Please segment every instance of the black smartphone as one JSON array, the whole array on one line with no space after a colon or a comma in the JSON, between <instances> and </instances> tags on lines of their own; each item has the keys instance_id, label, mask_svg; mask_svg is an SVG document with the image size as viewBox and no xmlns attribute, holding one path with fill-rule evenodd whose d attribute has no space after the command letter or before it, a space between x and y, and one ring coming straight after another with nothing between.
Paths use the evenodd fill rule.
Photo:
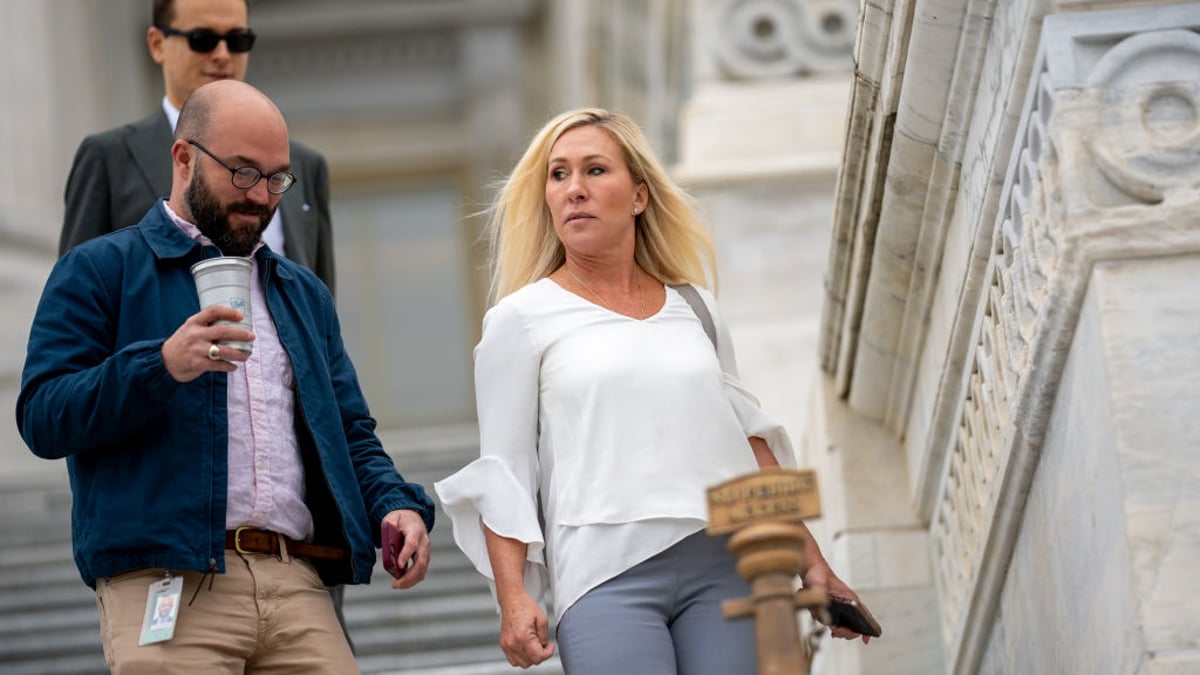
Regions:
<instances>
[{"instance_id":1,"label":"black smartphone","mask_svg":"<svg viewBox=\"0 0 1200 675\"><path fill-rule=\"evenodd\" d=\"M864 605L851 600L841 598L831 595L828 609L831 625L845 627L858 633L872 637L880 637L882 633L881 627Z\"/></svg>"},{"instance_id":2,"label":"black smartphone","mask_svg":"<svg viewBox=\"0 0 1200 675\"><path fill-rule=\"evenodd\" d=\"M404 575L407 567L400 567L397 562L397 556L403 547L403 534L389 522L385 520L382 524L381 531L381 551L384 569L392 576L398 579Z\"/></svg>"}]
</instances>

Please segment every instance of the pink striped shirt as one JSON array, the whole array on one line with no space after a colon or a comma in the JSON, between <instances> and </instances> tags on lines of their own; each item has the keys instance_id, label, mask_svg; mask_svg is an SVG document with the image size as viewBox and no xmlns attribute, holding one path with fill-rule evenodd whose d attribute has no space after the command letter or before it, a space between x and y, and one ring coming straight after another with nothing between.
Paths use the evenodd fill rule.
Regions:
<instances>
[{"instance_id":1,"label":"pink striped shirt","mask_svg":"<svg viewBox=\"0 0 1200 675\"><path fill-rule=\"evenodd\" d=\"M282 346L269 311L255 258L252 254L251 315L255 339L251 356L228 376L227 393L228 419L228 492L226 510L226 527L231 530L244 525L278 532L298 540L310 539L313 532L312 517L305 503L304 474L294 427L293 372L288 355ZM195 225L183 220L165 203L168 216L190 238L204 245L213 244Z\"/></svg>"}]
</instances>

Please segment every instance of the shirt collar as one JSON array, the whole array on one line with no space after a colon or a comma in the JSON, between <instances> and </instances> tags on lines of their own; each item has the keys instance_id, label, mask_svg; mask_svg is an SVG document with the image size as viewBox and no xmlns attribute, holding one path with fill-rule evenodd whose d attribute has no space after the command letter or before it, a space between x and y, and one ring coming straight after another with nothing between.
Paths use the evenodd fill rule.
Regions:
<instances>
[{"instance_id":1,"label":"shirt collar","mask_svg":"<svg viewBox=\"0 0 1200 675\"><path fill-rule=\"evenodd\" d=\"M172 134L173 134L176 128L180 113L180 110L173 105L165 95L162 104L163 110L167 117Z\"/></svg>"}]
</instances>

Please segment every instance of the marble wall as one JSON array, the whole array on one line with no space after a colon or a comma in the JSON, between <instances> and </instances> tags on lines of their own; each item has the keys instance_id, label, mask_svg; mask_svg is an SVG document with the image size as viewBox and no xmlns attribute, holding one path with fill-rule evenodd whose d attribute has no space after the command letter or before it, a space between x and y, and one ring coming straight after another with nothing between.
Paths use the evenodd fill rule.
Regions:
<instances>
[{"instance_id":1,"label":"marble wall","mask_svg":"<svg viewBox=\"0 0 1200 675\"><path fill-rule=\"evenodd\" d=\"M1184 672L1194 667L1194 639L1157 624L1151 634L1141 617L1164 616L1195 634L1192 614L1160 598L1164 607L1146 608L1145 586L1169 581L1173 593L1186 592L1191 581L1156 572L1193 556L1191 529L1170 532L1187 486L1131 517L1120 496L1142 483L1143 464L1123 460L1119 438L1158 429L1150 414L1117 425L1123 409L1144 411L1157 374L1139 359L1121 365L1135 343L1173 352L1185 364L1197 360L1189 340L1196 322L1145 318L1134 336L1116 337L1105 313L1120 305L1113 281L1104 286L1113 304L1092 298L1115 268L1148 258L1180 261L1139 267L1120 278L1169 296L1192 286L1188 261L1197 248L1195 209L1200 67L1197 57L1197 5L1185 3L918 2L865 3L860 34L887 38L860 42L848 140L837 202L821 353L827 374L826 411L847 405L857 425L876 423L894 435L867 443L903 445L907 470L890 473L927 527L947 672L1110 672L1123 672ZM1183 471L1185 487L1194 477L1195 455L1164 435L1139 445L1138 460ZM1088 617L1078 644L1044 639L1046 618ZM834 424L813 446L851 435ZM1194 407L1195 391L1175 392ZM1162 631L1162 653L1148 646ZM1088 588L1113 589L1101 598Z\"/></svg>"},{"instance_id":2,"label":"marble wall","mask_svg":"<svg viewBox=\"0 0 1200 675\"><path fill-rule=\"evenodd\" d=\"M1058 380L1093 264L1099 261L1190 252L1197 245L1186 204L1191 198L1189 170L1171 158L1192 155L1196 103L1195 83L1200 72L1191 26L1199 18L1194 7L1053 16L1045 22L1041 54L1033 78L998 217L986 304L977 324L979 330L960 426L939 505L935 508L932 530L944 622L958 671L969 672L979 657L979 643L991 622L998 585L1005 582L1007 561L1026 508L1025 487L1037 477ZM1077 534L1076 545L1095 541ZM1097 360L1107 364L1112 356L1105 353Z\"/></svg>"},{"instance_id":3,"label":"marble wall","mask_svg":"<svg viewBox=\"0 0 1200 675\"><path fill-rule=\"evenodd\" d=\"M1196 650L1200 617L1190 600L1198 590L1193 571L1200 562L1200 520L1195 517L1200 476L1197 429L1186 421L1200 393L1193 379L1173 375L1178 364L1200 364L1200 304L1192 291L1200 281L1200 255L1184 255L1098 263L1092 275L1054 404L1037 473L1031 485L1023 521L995 619L1004 630L988 642L989 659L1005 662L1009 672L1086 672L1173 673L1194 672L1200 663ZM1074 626L1077 640L1062 640L1049 634L1045 626Z\"/></svg>"}]
</instances>

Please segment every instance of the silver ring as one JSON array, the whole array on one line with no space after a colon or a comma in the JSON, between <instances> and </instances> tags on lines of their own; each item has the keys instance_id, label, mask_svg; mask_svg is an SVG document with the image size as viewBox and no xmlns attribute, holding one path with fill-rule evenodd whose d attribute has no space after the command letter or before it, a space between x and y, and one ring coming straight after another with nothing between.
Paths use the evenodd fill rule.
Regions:
<instances>
[{"instance_id":1,"label":"silver ring","mask_svg":"<svg viewBox=\"0 0 1200 675\"><path fill-rule=\"evenodd\" d=\"M219 351L219 347L216 343L212 343L209 348L208 353L208 358L211 360L216 361L221 360Z\"/></svg>"}]
</instances>

